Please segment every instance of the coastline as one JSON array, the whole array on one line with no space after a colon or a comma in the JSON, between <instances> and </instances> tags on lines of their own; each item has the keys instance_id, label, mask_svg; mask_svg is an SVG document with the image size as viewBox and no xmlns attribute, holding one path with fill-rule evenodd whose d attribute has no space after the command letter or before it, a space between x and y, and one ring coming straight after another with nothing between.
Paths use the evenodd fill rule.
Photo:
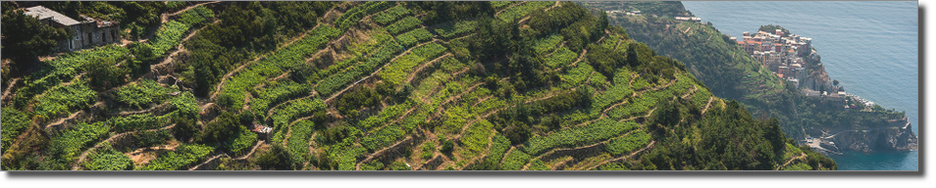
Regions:
<instances>
[{"instance_id":1,"label":"coastline","mask_svg":"<svg viewBox=\"0 0 936 188\"><path fill-rule=\"evenodd\" d=\"M875 2L862 3L840 2L692 2L685 4L628 4L628 14L633 9L639 9L646 19L635 19L624 13L614 12L622 8L610 3L595 3L597 8L604 8L609 15L615 16L614 23L625 27L635 40L644 41L660 53L666 54L685 62L694 75L711 88L716 96L744 101L752 113L763 118L777 117L785 124L782 131L802 145L807 134L819 137L823 136L823 127L831 127L825 130L826 134L845 131L849 128L863 130L840 134L832 138L852 137L853 139L832 140L841 150L855 150L861 153L893 153L874 147L898 144L898 138L908 138L916 136L912 126L916 121L917 114L915 57L907 54L915 52L915 33L917 25L904 21L913 17L909 14L893 14L877 15L889 11L879 11L860 17L846 17L855 13L840 10L855 10L878 9L915 11L906 4ZM835 102L836 97L825 96L816 87L815 97L790 96L800 92L799 88L779 87L786 83L757 64L734 55L739 51L735 50L729 37L734 36L741 39L741 33L770 23L783 25L816 39L815 47L823 50L825 64L817 60L813 77L825 84L831 75L841 80L840 85L848 86L849 92L838 96L839 102ZM862 100L848 100L863 106L876 106L901 107L890 111L880 107L881 113L854 109L844 110L846 97L851 99L850 94ZM811 5L796 11L784 11L775 7ZM841 21L846 18L852 20L881 21L854 23ZM916 151L911 147L899 147L903 153ZM688 17L688 20L674 20L676 16ZM730 73L740 73L740 78L726 75ZM823 66L827 64L832 67L828 73ZM916 161L914 154L906 160ZM726 42L716 41L721 35ZM876 133L885 133L891 136L882 136ZM727 36L718 33L729 33L733 35ZM799 19L795 18L822 18L818 19ZM695 10L690 14L686 9Z\"/></svg>"},{"instance_id":2,"label":"coastline","mask_svg":"<svg viewBox=\"0 0 936 188\"><path fill-rule=\"evenodd\" d=\"M847 93L838 80L832 79L826 71L816 48L812 46L812 38L797 35L778 25L766 25L759 28L756 33L743 32L741 41L737 41L738 45L759 62L761 67L770 70L773 75L796 86L806 98L820 99L820 104L827 104L834 107L819 108L826 111L847 113L849 117L863 116L864 114L883 113L882 117L886 122L879 124L860 122L844 126L829 125L816 127L812 126L802 128L806 134L802 140L796 139L802 144L806 144L814 150L828 156L837 155L843 155L843 152L854 151L868 155L882 151L908 152L917 150L918 145L915 133L911 130L906 130L912 126L907 116L902 112L887 110L871 101L856 95ZM840 109L835 111L835 105ZM734 41L735 37L729 37Z\"/></svg>"}]
</instances>

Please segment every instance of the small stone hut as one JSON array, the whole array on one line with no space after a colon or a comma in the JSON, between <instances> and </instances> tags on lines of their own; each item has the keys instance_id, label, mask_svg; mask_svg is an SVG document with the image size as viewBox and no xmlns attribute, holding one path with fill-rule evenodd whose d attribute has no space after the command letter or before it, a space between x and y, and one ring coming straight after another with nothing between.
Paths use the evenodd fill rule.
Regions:
<instances>
[{"instance_id":1,"label":"small stone hut","mask_svg":"<svg viewBox=\"0 0 936 188\"><path fill-rule=\"evenodd\" d=\"M76 20L60 13L42 6L35 6L24 9L24 14L35 17L42 23L58 28L68 27L76 34L73 38L61 41L55 50L59 52L71 51L114 43L120 42L119 23L115 21L108 21L100 20L86 16L81 15L81 21Z\"/></svg>"}]
</instances>

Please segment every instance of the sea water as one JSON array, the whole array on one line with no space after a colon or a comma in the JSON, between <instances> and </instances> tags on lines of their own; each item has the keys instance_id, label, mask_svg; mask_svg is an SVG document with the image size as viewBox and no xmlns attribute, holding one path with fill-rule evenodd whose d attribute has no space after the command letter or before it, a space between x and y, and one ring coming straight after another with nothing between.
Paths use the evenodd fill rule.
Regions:
<instances>
[{"instance_id":1,"label":"sea water","mask_svg":"<svg viewBox=\"0 0 936 188\"><path fill-rule=\"evenodd\" d=\"M918 80L918 13L917 2L911 1L775 1L683 1L684 7L694 15L701 18L703 23L710 22L721 32L740 38L744 31L755 33L760 26L770 24L779 25L800 36L812 38L812 44L820 57L831 79L838 80L847 92L871 101L885 108L905 112L911 122L913 132L918 134ZM830 156L837 162L839 170L917 170L918 151L897 153L878 153L867 155L856 152L847 152L843 155Z\"/></svg>"}]
</instances>

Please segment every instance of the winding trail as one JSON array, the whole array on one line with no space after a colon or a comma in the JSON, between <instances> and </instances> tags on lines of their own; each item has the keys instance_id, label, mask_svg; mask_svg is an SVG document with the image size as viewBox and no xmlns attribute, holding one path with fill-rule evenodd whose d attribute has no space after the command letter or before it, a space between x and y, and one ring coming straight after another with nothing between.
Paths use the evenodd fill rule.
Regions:
<instances>
[{"instance_id":1,"label":"winding trail","mask_svg":"<svg viewBox=\"0 0 936 188\"><path fill-rule=\"evenodd\" d=\"M469 166L474 163L484 159L490 154L490 150L492 147L494 143L493 141L493 137L499 132L495 129L491 129L491 132L486 140L488 144L484 151L479 151L480 155L471 158L468 163L461 168L459 169L464 169L464 168Z\"/></svg>"},{"instance_id":2,"label":"winding trail","mask_svg":"<svg viewBox=\"0 0 936 188\"><path fill-rule=\"evenodd\" d=\"M454 77L458 76L470 70L470 67L465 67L460 70L453 73L452 74L453 78ZM471 66L470 64L469 66Z\"/></svg>"},{"instance_id":3,"label":"winding trail","mask_svg":"<svg viewBox=\"0 0 936 188\"><path fill-rule=\"evenodd\" d=\"M83 110L80 110L73 113L67 117L66 118L62 118L55 122L49 124L45 126L45 129L48 129L52 127L56 127L61 125L65 123L66 121L71 120L75 118L83 112Z\"/></svg>"},{"instance_id":4,"label":"winding trail","mask_svg":"<svg viewBox=\"0 0 936 188\"><path fill-rule=\"evenodd\" d=\"M385 152L386 153L396 149L402 144L407 143L405 142L410 142L414 139L413 135L410 135L405 138L401 140L390 146L386 147L368 155L362 160L355 165L355 170L360 170L362 165L365 163L369 162L380 156L383 156Z\"/></svg>"},{"instance_id":5,"label":"winding trail","mask_svg":"<svg viewBox=\"0 0 936 188\"><path fill-rule=\"evenodd\" d=\"M567 42L565 41L563 41L559 46L554 48L549 54L544 55L544 57L550 57L555 53L561 48L565 46Z\"/></svg>"},{"instance_id":6,"label":"winding trail","mask_svg":"<svg viewBox=\"0 0 936 188\"><path fill-rule=\"evenodd\" d=\"M168 14L164 13L160 15L161 21L161 23L163 23L167 22L169 17L175 16L193 8L203 5L210 4L218 3L222 1L213 1L211 2L205 2L189 6L181 10L171 13Z\"/></svg>"},{"instance_id":7,"label":"winding trail","mask_svg":"<svg viewBox=\"0 0 936 188\"><path fill-rule=\"evenodd\" d=\"M43 128L48 129L53 127L57 127L63 125L65 122L76 119L80 115L83 113L89 113L84 111L86 110L84 109L75 112L71 114L67 117L63 118L60 119L55 122L48 124ZM87 108L92 108L104 105L104 103L105 102L101 101L96 103L89 107Z\"/></svg>"},{"instance_id":8,"label":"winding trail","mask_svg":"<svg viewBox=\"0 0 936 188\"><path fill-rule=\"evenodd\" d=\"M624 40L624 39L625 38L621 37L613 49L613 50L617 50L624 42L625 44Z\"/></svg>"},{"instance_id":9,"label":"winding trail","mask_svg":"<svg viewBox=\"0 0 936 188\"><path fill-rule=\"evenodd\" d=\"M176 124L172 124L167 126L159 128L144 130L138 130L120 133L112 136L105 140L99 142L95 144L95 146L86 150L80 155L78 160L77 160L73 166L72 170L80 170L82 162L85 160L90 152L99 148L101 148L102 145L100 143L108 142L109 143L120 137L122 137L126 135L135 133L143 131L155 131L169 129L173 128Z\"/></svg>"},{"instance_id":10,"label":"winding trail","mask_svg":"<svg viewBox=\"0 0 936 188\"><path fill-rule=\"evenodd\" d=\"M4 89L2 96L0 96L0 101L5 101L9 98L7 98L11 92L12 89L20 79L21 78L13 78L8 85L7 88Z\"/></svg>"},{"instance_id":11,"label":"winding trail","mask_svg":"<svg viewBox=\"0 0 936 188\"><path fill-rule=\"evenodd\" d=\"M267 57L267 56L271 54L276 50L272 50L267 52L260 56L250 61L246 62L234 70L230 71L221 78L221 82L218 83L215 90L209 98L210 100L214 100L221 91L222 86L226 83L227 80L236 73L245 68L249 65ZM306 32L304 32L294 37L287 42L277 48L278 49L288 46L292 44L297 41L301 40L303 38L307 35L309 31L315 30L317 27L321 26L321 22L314 27Z\"/></svg>"},{"instance_id":12,"label":"winding trail","mask_svg":"<svg viewBox=\"0 0 936 188\"><path fill-rule=\"evenodd\" d=\"M282 102L277 104L272 107L270 107L268 111L266 117L265 115L264 121L266 121L271 120L275 109L276 109L282 105L293 102L298 100L315 97L317 93L313 90L309 95L302 97Z\"/></svg>"},{"instance_id":13,"label":"winding trail","mask_svg":"<svg viewBox=\"0 0 936 188\"><path fill-rule=\"evenodd\" d=\"M601 38L600 37L596 43L600 44L601 43L602 43L605 38L609 36L609 33L606 29L605 31Z\"/></svg>"},{"instance_id":14,"label":"winding trail","mask_svg":"<svg viewBox=\"0 0 936 188\"><path fill-rule=\"evenodd\" d=\"M147 109L132 111L122 111L115 115L119 116L124 116L138 114L150 113L153 111L165 108L170 105L171 105L168 100L167 101L163 103L153 107Z\"/></svg>"},{"instance_id":15,"label":"winding trail","mask_svg":"<svg viewBox=\"0 0 936 188\"><path fill-rule=\"evenodd\" d=\"M587 54L587 49L583 49L583 50L579 55L579 56L575 62L574 62L570 65L567 67L573 67L577 66L577 62L578 63L583 59L584 59L586 52ZM561 71L561 70L566 67L560 67L554 70L554 71L558 72Z\"/></svg>"},{"instance_id":16,"label":"winding trail","mask_svg":"<svg viewBox=\"0 0 936 188\"><path fill-rule=\"evenodd\" d=\"M498 160L500 161L501 161L501 162L506 160L506 159L512 151L517 150L519 149L515 146L511 146L511 148L509 149L503 154L502 159Z\"/></svg>"},{"instance_id":17,"label":"winding trail","mask_svg":"<svg viewBox=\"0 0 936 188\"><path fill-rule=\"evenodd\" d=\"M410 48L406 51L398 55L385 63L379 68L375 71L373 72L369 75L351 84L338 92L335 93L325 100L326 103L331 103L332 100L338 96L339 96L348 90L352 88L361 82L368 79L372 77L378 73L393 62L398 58L403 56L411 52L412 50L429 43L432 43L434 41L429 41Z\"/></svg>"},{"instance_id":18,"label":"winding trail","mask_svg":"<svg viewBox=\"0 0 936 188\"><path fill-rule=\"evenodd\" d=\"M545 162L544 160L549 160L559 158L563 156L570 156L568 155L563 155L559 152L574 152L580 150L587 150L603 146L610 142L612 139L619 138L623 138L628 136L636 130L632 130L620 136L610 138L600 142L595 143L590 145L582 146L571 148L554 148L547 152L540 154L533 159L538 159ZM527 170L532 163L528 163L524 165L523 170ZM560 156L553 157L552 155L556 154L558 152ZM548 158L550 159L543 159Z\"/></svg>"},{"instance_id":19,"label":"winding trail","mask_svg":"<svg viewBox=\"0 0 936 188\"><path fill-rule=\"evenodd\" d=\"M242 156L233 159L238 160L244 160L253 155L257 149L258 148L266 141L262 140L259 140L251 150L250 152Z\"/></svg>"},{"instance_id":20,"label":"winding trail","mask_svg":"<svg viewBox=\"0 0 936 188\"><path fill-rule=\"evenodd\" d=\"M694 95L694 92L698 90L697 86L693 85L693 87L682 96L680 98L684 99L688 99L688 97L692 95L693 93Z\"/></svg>"},{"instance_id":21,"label":"winding trail","mask_svg":"<svg viewBox=\"0 0 936 188\"><path fill-rule=\"evenodd\" d=\"M784 164L779 166L775 169L773 170L778 170L782 169L788 165L795 160L800 160L808 156L808 155L802 152L801 153L799 156L795 157L794 157L790 159Z\"/></svg>"},{"instance_id":22,"label":"winding trail","mask_svg":"<svg viewBox=\"0 0 936 188\"><path fill-rule=\"evenodd\" d=\"M444 110L443 107L450 102L456 99L460 99L463 95L468 93L474 91L475 88L483 84L484 84L484 82L480 82L468 88L464 91L455 96L451 96L439 105L440 108L429 119L434 119L441 114L442 111Z\"/></svg>"},{"instance_id":23,"label":"winding trail","mask_svg":"<svg viewBox=\"0 0 936 188\"><path fill-rule=\"evenodd\" d=\"M495 13L494 18L498 18L497 17L500 13L513 7L516 6L526 3L526 1L521 1L523 2L511 4L510 6L506 7Z\"/></svg>"},{"instance_id":24,"label":"winding trail","mask_svg":"<svg viewBox=\"0 0 936 188\"><path fill-rule=\"evenodd\" d=\"M624 156L604 161L598 164L588 168L586 169L596 169L602 165L612 162L619 161L625 161L646 150L650 148L654 145L656 141L655 140L651 140L651 142L645 147L639 150L633 152L626 156Z\"/></svg>"},{"instance_id":25,"label":"winding trail","mask_svg":"<svg viewBox=\"0 0 936 188\"><path fill-rule=\"evenodd\" d=\"M438 57L437 58L425 63L423 63L411 73L408 75L404 82L405 83L410 83L422 70L431 65L438 62L444 58L448 57L453 55L451 53L447 53L443 55Z\"/></svg>"},{"instance_id":26,"label":"winding trail","mask_svg":"<svg viewBox=\"0 0 936 188\"><path fill-rule=\"evenodd\" d=\"M218 106L215 103L211 102L207 103L206 103L200 106L199 105L200 112L204 112L208 107L209 109L209 106L213 106L211 105Z\"/></svg>"},{"instance_id":27,"label":"winding trail","mask_svg":"<svg viewBox=\"0 0 936 188\"><path fill-rule=\"evenodd\" d=\"M709 108L714 99L714 97L712 96L710 96L709 100L706 105L702 111L701 115L703 115L703 117Z\"/></svg>"},{"instance_id":28,"label":"winding trail","mask_svg":"<svg viewBox=\"0 0 936 188\"><path fill-rule=\"evenodd\" d=\"M616 107L622 105L626 104L629 102L626 100L622 100L622 101L612 105L613 106L611 106L607 108L602 111L602 115L608 114L607 113L607 112Z\"/></svg>"},{"instance_id":29,"label":"winding trail","mask_svg":"<svg viewBox=\"0 0 936 188\"><path fill-rule=\"evenodd\" d=\"M460 139L460 138L467 130L472 124L480 120L486 119L488 117L501 110L503 110L518 106L515 104L513 105L494 110L485 114L485 115L480 116L476 116L470 121L463 126L461 130L453 139ZM527 101L522 104L528 104L534 102L551 98L559 94L555 93L550 93L546 96L528 101Z\"/></svg>"},{"instance_id":30,"label":"winding trail","mask_svg":"<svg viewBox=\"0 0 936 188\"><path fill-rule=\"evenodd\" d=\"M211 162L216 160L222 157L226 157L230 158L230 156L224 153L217 155L210 158L199 164L192 167L187 170L191 171L198 170L201 166L206 165Z\"/></svg>"},{"instance_id":31,"label":"winding trail","mask_svg":"<svg viewBox=\"0 0 936 188\"><path fill-rule=\"evenodd\" d=\"M646 115L640 116L634 116L626 119L618 120L621 121L630 121L635 120L641 118L645 118L643 119L649 118L652 114L657 108L653 108L648 111ZM640 126L643 127L643 125Z\"/></svg>"},{"instance_id":32,"label":"winding trail","mask_svg":"<svg viewBox=\"0 0 936 188\"><path fill-rule=\"evenodd\" d=\"M187 51L184 47L184 42L187 41L193 37L201 30L212 24L216 24L220 22L220 20L215 20L215 21L200 28L195 30L188 35L186 37L179 41L179 44L174 48L178 50L176 50L165 57L161 63L150 65L151 72L153 72L158 75L161 75L158 70L161 68L159 67L164 67L168 64L169 64L175 59L174 57L178 54L183 52L187 52ZM139 78L143 78L142 76Z\"/></svg>"},{"instance_id":33,"label":"winding trail","mask_svg":"<svg viewBox=\"0 0 936 188\"><path fill-rule=\"evenodd\" d=\"M292 132L292 127L299 122L305 120L311 119L314 115L310 115L308 116L302 117L294 120L288 123L286 127L287 131L286 135L283 136L282 143L283 146L288 146L288 142Z\"/></svg>"},{"instance_id":34,"label":"winding trail","mask_svg":"<svg viewBox=\"0 0 936 188\"><path fill-rule=\"evenodd\" d=\"M495 96L488 96L480 99L471 106L472 107L474 107L481 103L486 101L494 97Z\"/></svg>"},{"instance_id":35,"label":"winding trail","mask_svg":"<svg viewBox=\"0 0 936 188\"><path fill-rule=\"evenodd\" d=\"M562 161L556 162L556 164L550 167L550 170L560 170L559 168L564 166L568 166L569 163L574 161L574 159L573 157L569 157Z\"/></svg>"}]
</instances>

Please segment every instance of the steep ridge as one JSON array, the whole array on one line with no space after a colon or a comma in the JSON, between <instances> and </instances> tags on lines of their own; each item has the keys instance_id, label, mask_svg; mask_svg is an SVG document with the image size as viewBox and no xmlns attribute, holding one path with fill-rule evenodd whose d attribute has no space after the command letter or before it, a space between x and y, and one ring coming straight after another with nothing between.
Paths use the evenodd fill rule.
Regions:
<instances>
[{"instance_id":1,"label":"steep ridge","mask_svg":"<svg viewBox=\"0 0 936 188\"><path fill-rule=\"evenodd\" d=\"M176 77L177 84L141 89L138 94L122 85L93 99L127 101L120 96L138 96L154 108L128 110L122 101L105 114L118 114L110 119L80 126L96 128L91 130L68 127L48 134L53 143L62 143L76 136L78 144L37 149L44 159L62 158L56 162L14 163L12 155L4 155L4 168L55 167L60 164L69 169L82 169L82 165L112 156L124 162L113 165L140 170L536 170L562 169L577 170L680 170L775 169L806 164L810 170L836 169L835 162L801 149L786 138L776 120L755 119L742 105L712 95L712 90L694 77L694 70L682 62L659 54L618 27L610 26L608 18L570 2L231 2L203 4L216 12L216 19L183 39L167 57L178 63L163 64L176 70L153 73ZM144 135L131 142L158 148L134 153L102 152L99 145L130 134L124 129L157 134L152 139ZM172 124L157 131L125 125L152 126L153 122ZM692 27L688 33L706 33L704 28ZM70 84L81 84L90 76L82 76ZM148 111L164 113L159 116L147 116ZM804 158L787 153L804 153L810 157ZM175 147L161 148L168 142ZM81 156L68 155L73 150Z\"/></svg>"},{"instance_id":2,"label":"steep ridge","mask_svg":"<svg viewBox=\"0 0 936 188\"><path fill-rule=\"evenodd\" d=\"M740 101L758 118L774 117L780 120L783 132L800 144L814 142L818 151L832 150L826 154L839 153L845 149L867 153L893 151L911 151L917 149L916 136L910 129L901 128L907 123L905 114L868 103L856 96L837 94L845 91L829 78L815 49L810 47L808 43L793 55L802 60L790 61L803 66L802 74L779 70L769 61L763 64L751 55L752 51L745 51L745 42L749 45L755 41L734 41L727 35L721 33L710 24L649 16L653 14L693 17L679 2L589 2L590 8L600 8L606 11L634 11L620 8L629 7L646 11L644 16L625 15L616 13L609 17L611 24L622 26L638 41L646 41L648 46L661 53L669 55L686 63L693 75L710 88L714 96ZM773 33L779 29L784 37L796 36L795 32L776 25L765 25L751 32L750 36L762 35L759 32ZM831 133L849 131L847 136L822 139ZM850 131L856 129L881 131L860 132ZM786 78L779 77L775 72L786 73ZM796 78L798 82L787 82L788 78ZM819 143L829 146L819 147Z\"/></svg>"}]
</instances>

